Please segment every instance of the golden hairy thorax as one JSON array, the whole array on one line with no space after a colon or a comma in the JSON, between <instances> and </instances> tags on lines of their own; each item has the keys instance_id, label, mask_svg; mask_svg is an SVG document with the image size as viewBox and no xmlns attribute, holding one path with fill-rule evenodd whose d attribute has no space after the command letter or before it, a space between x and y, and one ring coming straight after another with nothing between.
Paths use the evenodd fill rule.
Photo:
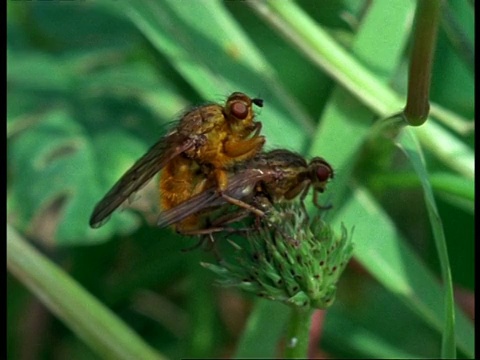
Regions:
<instances>
[{"instance_id":1,"label":"golden hairy thorax","mask_svg":"<svg viewBox=\"0 0 480 360\"><path fill-rule=\"evenodd\" d=\"M252 100L242 93L232 94L224 107L216 104L203 106L195 109L184 115L178 127L179 133L186 136L197 136L199 140L199 145L192 147L166 164L160 179L161 209L167 210L214 185L220 190L225 189L228 183L228 170L237 163L251 159L262 149L265 141L264 137L259 135L260 123L255 122L252 106ZM193 216L176 225L178 229L194 228L198 220Z\"/></svg>"}]
</instances>

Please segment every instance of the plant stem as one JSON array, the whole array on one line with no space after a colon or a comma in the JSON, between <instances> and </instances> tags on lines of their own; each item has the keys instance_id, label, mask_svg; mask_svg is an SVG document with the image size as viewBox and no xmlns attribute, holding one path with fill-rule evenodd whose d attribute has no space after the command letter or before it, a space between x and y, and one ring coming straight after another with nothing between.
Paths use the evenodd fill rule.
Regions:
<instances>
[{"instance_id":1,"label":"plant stem","mask_svg":"<svg viewBox=\"0 0 480 360\"><path fill-rule=\"evenodd\" d=\"M422 125L427 119L429 112L429 95L433 57L436 43L437 32L440 14L440 1L436 0L419 0L417 8L413 46L410 65L408 87L407 101L404 113L406 119L410 125L417 126Z\"/></svg>"},{"instance_id":2,"label":"plant stem","mask_svg":"<svg viewBox=\"0 0 480 360\"><path fill-rule=\"evenodd\" d=\"M310 328L313 311L311 308L307 308L293 307L291 314L288 330L286 347L285 352L285 358L295 359L296 358L308 358L308 351Z\"/></svg>"}]
</instances>

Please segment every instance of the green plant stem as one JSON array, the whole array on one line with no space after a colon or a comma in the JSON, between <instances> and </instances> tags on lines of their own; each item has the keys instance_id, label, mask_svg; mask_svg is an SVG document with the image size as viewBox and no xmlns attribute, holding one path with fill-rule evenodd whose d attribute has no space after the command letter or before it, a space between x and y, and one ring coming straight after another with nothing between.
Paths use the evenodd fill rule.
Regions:
<instances>
[{"instance_id":1,"label":"green plant stem","mask_svg":"<svg viewBox=\"0 0 480 360\"><path fill-rule=\"evenodd\" d=\"M406 119L410 125L415 126L421 125L427 120L429 112L429 95L433 58L436 42L438 25L440 16L440 1L436 0L419 0L416 15L415 30L413 38L413 45L410 62L408 89L406 106L404 110L404 114Z\"/></svg>"},{"instance_id":2,"label":"green plant stem","mask_svg":"<svg viewBox=\"0 0 480 360\"><path fill-rule=\"evenodd\" d=\"M257 14L261 16L273 27L304 54L309 60L327 73L364 104L381 117L387 116L403 108L405 104L404 100L390 88L384 84L341 47L315 22L298 6L294 2L273 0L265 2L255 1L247 2ZM470 148L432 121L427 121L424 126L415 128L415 132L422 144L426 147L438 158L448 166L468 177L474 179L474 156ZM467 120L457 116L452 118L453 112L441 111L432 106L432 113L441 118L442 123L463 134L469 132L472 128ZM437 146L437 143L448 144L448 146Z\"/></svg>"},{"instance_id":3,"label":"green plant stem","mask_svg":"<svg viewBox=\"0 0 480 360\"><path fill-rule=\"evenodd\" d=\"M313 312L314 310L310 308L293 307L288 327L287 339L285 351L285 358L295 359L296 358L308 358L308 352L310 329Z\"/></svg>"}]
</instances>

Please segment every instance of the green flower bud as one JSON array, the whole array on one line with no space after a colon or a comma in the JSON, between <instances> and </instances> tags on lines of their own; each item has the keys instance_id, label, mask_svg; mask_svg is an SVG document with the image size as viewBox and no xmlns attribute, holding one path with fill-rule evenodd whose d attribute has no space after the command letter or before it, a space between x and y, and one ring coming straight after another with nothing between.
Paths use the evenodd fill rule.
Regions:
<instances>
[{"instance_id":1,"label":"green flower bud","mask_svg":"<svg viewBox=\"0 0 480 360\"><path fill-rule=\"evenodd\" d=\"M353 245L343 224L340 235L336 235L328 224L318 216L310 220L304 208L294 203L277 205L266 217L260 221L260 229L249 232L245 246L232 242L235 248L235 256L233 261L223 260L217 265L209 264L201 264L220 275L220 285L237 287L271 300L281 301L287 304L300 307L327 308L333 303L336 292L336 286L340 276L352 255Z\"/></svg>"}]
</instances>

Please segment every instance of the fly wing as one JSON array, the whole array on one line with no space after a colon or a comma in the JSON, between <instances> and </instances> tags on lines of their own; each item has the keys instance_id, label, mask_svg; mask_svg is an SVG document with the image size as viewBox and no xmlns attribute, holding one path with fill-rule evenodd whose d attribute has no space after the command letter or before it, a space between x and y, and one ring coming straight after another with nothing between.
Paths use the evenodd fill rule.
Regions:
<instances>
[{"instance_id":1,"label":"fly wing","mask_svg":"<svg viewBox=\"0 0 480 360\"><path fill-rule=\"evenodd\" d=\"M196 139L179 135L178 132L174 131L163 138L149 149L147 153L140 158L117 182L96 206L94 209L90 219L90 227L97 228L103 225L111 214L117 208L134 193L138 191L143 186L172 159L187 150L195 146Z\"/></svg>"},{"instance_id":2,"label":"fly wing","mask_svg":"<svg viewBox=\"0 0 480 360\"><path fill-rule=\"evenodd\" d=\"M180 222L190 216L203 210L213 207L222 205L225 202L218 193L215 187L212 187L185 201L176 206L161 212L157 221L157 225L161 228Z\"/></svg>"},{"instance_id":3,"label":"fly wing","mask_svg":"<svg viewBox=\"0 0 480 360\"><path fill-rule=\"evenodd\" d=\"M174 207L164 211L160 215L157 224L160 227L165 227L180 222L190 216L207 209L218 207L229 203L224 199L215 187L211 187ZM239 200L243 200L254 195L256 184L272 175L268 172L262 171L258 169L247 169L229 177L227 188L224 190L224 194Z\"/></svg>"}]
</instances>

